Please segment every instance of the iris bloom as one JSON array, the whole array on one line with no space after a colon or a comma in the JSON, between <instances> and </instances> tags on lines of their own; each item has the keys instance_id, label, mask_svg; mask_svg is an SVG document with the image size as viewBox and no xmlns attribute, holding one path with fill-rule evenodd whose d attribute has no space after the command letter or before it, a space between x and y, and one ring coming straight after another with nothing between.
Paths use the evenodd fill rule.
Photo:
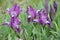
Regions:
<instances>
[{"instance_id":1,"label":"iris bloom","mask_svg":"<svg viewBox=\"0 0 60 40\"><path fill-rule=\"evenodd\" d=\"M33 21L34 18L35 20L36 16L36 10L31 7L33 6L30 6L28 7L26 12L28 16L27 17L28 22Z\"/></svg>"},{"instance_id":2,"label":"iris bloom","mask_svg":"<svg viewBox=\"0 0 60 40\"><path fill-rule=\"evenodd\" d=\"M37 17L38 23L44 26L44 25L48 25L51 29L53 27L50 19L47 14L47 12L45 8L42 9L37 11Z\"/></svg>"},{"instance_id":3,"label":"iris bloom","mask_svg":"<svg viewBox=\"0 0 60 40\"><path fill-rule=\"evenodd\" d=\"M49 23L51 22L47 19L49 19L47 13L48 12L44 9L41 9L41 10L37 12L38 16L38 23L44 25Z\"/></svg>"},{"instance_id":4,"label":"iris bloom","mask_svg":"<svg viewBox=\"0 0 60 40\"><path fill-rule=\"evenodd\" d=\"M6 22L2 24L4 25L8 25L15 31L19 33L20 33L21 29L20 31L20 26L21 20L20 22L18 18L17 18L21 11L20 7L19 7L16 3L13 7L8 10L10 17L10 22Z\"/></svg>"},{"instance_id":5,"label":"iris bloom","mask_svg":"<svg viewBox=\"0 0 60 40\"><path fill-rule=\"evenodd\" d=\"M10 20L10 23L9 24L12 29L19 33L20 33L21 29L20 31L20 25L21 21L17 18L16 17L12 17Z\"/></svg>"},{"instance_id":6,"label":"iris bloom","mask_svg":"<svg viewBox=\"0 0 60 40\"><path fill-rule=\"evenodd\" d=\"M14 31L20 33L21 29L20 31L20 25L21 21L17 18L15 17L11 17L10 22L7 22L3 23L4 26L7 25L11 27Z\"/></svg>"},{"instance_id":7,"label":"iris bloom","mask_svg":"<svg viewBox=\"0 0 60 40\"><path fill-rule=\"evenodd\" d=\"M18 17L18 16L22 10L21 9L19 5L15 4L15 5L8 9L7 10L9 13L10 17Z\"/></svg>"}]
</instances>

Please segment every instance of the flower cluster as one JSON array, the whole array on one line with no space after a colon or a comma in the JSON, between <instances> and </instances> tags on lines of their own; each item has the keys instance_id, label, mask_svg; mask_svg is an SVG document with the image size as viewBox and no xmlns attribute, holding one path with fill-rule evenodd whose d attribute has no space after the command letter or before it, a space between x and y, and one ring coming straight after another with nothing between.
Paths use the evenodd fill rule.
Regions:
<instances>
[{"instance_id":1,"label":"flower cluster","mask_svg":"<svg viewBox=\"0 0 60 40\"><path fill-rule=\"evenodd\" d=\"M43 9L39 10L36 11L36 10L32 8L32 6L27 7L27 11L26 12L28 16L27 15L28 22L32 21L33 22L37 22L42 25L45 26L43 25L48 25L52 28L53 28L52 23L52 19L53 21L54 14L57 10L57 5L55 1L53 1L53 9L51 5L50 6L50 16L48 16L48 10L47 6L49 6L45 4L45 7ZM47 1L47 3L48 3L48 2Z\"/></svg>"},{"instance_id":2,"label":"flower cluster","mask_svg":"<svg viewBox=\"0 0 60 40\"><path fill-rule=\"evenodd\" d=\"M20 24L21 22L18 18L18 17L21 11L21 7L20 9L19 5L16 4L14 5L9 9L7 11L9 12L10 18L10 22L6 22L2 25L8 25L16 32L20 33L21 29L20 31Z\"/></svg>"},{"instance_id":3,"label":"flower cluster","mask_svg":"<svg viewBox=\"0 0 60 40\"><path fill-rule=\"evenodd\" d=\"M53 8L51 4L50 6L50 13L49 11L50 15L48 17L48 7L47 9L48 5L45 4L45 7L40 10L35 10L32 6L28 6L26 11L27 15L27 19L28 23L32 22L36 22L42 25L42 26L47 25L51 27L52 28L53 28L52 23L53 18L55 13L57 10L57 5L55 1L53 1ZM10 9L6 10L9 12L10 18L10 22L6 22L2 25L8 25L15 31L19 33L20 33L21 29L20 31L20 24L21 22L18 18L19 15L22 10L21 9L16 3L15 5L13 5ZM45 0L45 2L46 2L46 1ZM48 1L47 2L48 4Z\"/></svg>"}]
</instances>

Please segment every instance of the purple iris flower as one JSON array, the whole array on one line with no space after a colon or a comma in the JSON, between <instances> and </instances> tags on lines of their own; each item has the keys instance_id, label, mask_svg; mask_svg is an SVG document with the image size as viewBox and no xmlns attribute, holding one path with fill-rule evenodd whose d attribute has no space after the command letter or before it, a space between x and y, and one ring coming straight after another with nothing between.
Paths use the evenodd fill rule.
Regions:
<instances>
[{"instance_id":1,"label":"purple iris flower","mask_svg":"<svg viewBox=\"0 0 60 40\"><path fill-rule=\"evenodd\" d=\"M8 9L7 10L9 13L10 17L15 17L13 16L17 17L20 13L22 11L19 5L15 4L15 5Z\"/></svg>"},{"instance_id":2,"label":"purple iris flower","mask_svg":"<svg viewBox=\"0 0 60 40\"><path fill-rule=\"evenodd\" d=\"M33 21L34 18L35 20L36 16L36 10L31 7L33 6L30 6L28 7L26 12L28 16L27 17L28 22Z\"/></svg>"},{"instance_id":3,"label":"purple iris flower","mask_svg":"<svg viewBox=\"0 0 60 40\"><path fill-rule=\"evenodd\" d=\"M20 33L21 29L20 31L20 25L21 21L17 18L15 17L11 17L10 22L6 22L2 25L8 25L15 31L19 33Z\"/></svg>"},{"instance_id":4,"label":"purple iris flower","mask_svg":"<svg viewBox=\"0 0 60 40\"><path fill-rule=\"evenodd\" d=\"M38 23L44 25L49 23L51 22L47 19L49 19L47 13L46 9L41 9L41 10L37 12L38 16Z\"/></svg>"},{"instance_id":5,"label":"purple iris flower","mask_svg":"<svg viewBox=\"0 0 60 40\"><path fill-rule=\"evenodd\" d=\"M36 21L40 24L44 26L44 25L48 25L50 28L54 28L53 27L52 23L49 17L48 16L47 12L45 8L44 8L40 10L37 10L37 20Z\"/></svg>"},{"instance_id":6,"label":"purple iris flower","mask_svg":"<svg viewBox=\"0 0 60 40\"><path fill-rule=\"evenodd\" d=\"M57 10L57 4L54 0L53 2L53 6L55 10L56 13Z\"/></svg>"},{"instance_id":7,"label":"purple iris flower","mask_svg":"<svg viewBox=\"0 0 60 40\"><path fill-rule=\"evenodd\" d=\"M17 32L20 33L20 27L19 29L21 21L17 18L15 17L11 17L10 22L10 27Z\"/></svg>"},{"instance_id":8,"label":"purple iris flower","mask_svg":"<svg viewBox=\"0 0 60 40\"><path fill-rule=\"evenodd\" d=\"M21 20L20 22L18 18L17 18L19 15L21 11L20 7L19 7L16 3L13 7L8 10L10 17L10 21L8 22L3 23L3 25L8 25L15 31L19 33L20 33L21 30L20 27Z\"/></svg>"}]
</instances>

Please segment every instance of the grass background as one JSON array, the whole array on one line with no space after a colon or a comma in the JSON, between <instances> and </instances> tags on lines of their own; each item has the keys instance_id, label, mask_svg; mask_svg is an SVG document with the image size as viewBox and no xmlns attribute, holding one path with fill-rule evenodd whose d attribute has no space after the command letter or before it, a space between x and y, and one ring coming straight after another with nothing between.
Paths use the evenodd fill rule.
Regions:
<instances>
[{"instance_id":1,"label":"grass background","mask_svg":"<svg viewBox=\"0 0 60 40\"><path fill-rule=\"evenodd\" d=\"M0 40L17 40L18 38L16 33L8 26L2 26L2 23L6 22L4 21L9 21L10 16L9 15L6 11L6 9L11 7L14 3L18 3L22 9L23 10L19 16L18 18L21 20L21 25L20 26L23 31L20 35L19 33L20 37L19 39L21 39L26 40L24 39L28 40L32 40L34 36L34 40L60 40L60 0L54 0L57 2L58 8L58 9L54 17L53 22L52 22L54 27L52 28L54 29L51 29L47 26L45 26L44 31L42 27L42 26L36 23L36 24L31 23L29 24L27 23L26 18L27 17L26 12L26 7L30 5L32 5L32 7L36 9L36 10L41 9L44 7L44 0L0 0ZM53 3L53 0L49 0L49 5ZM31 37L32 32L33 34Z\"/></svg>"}]
</instances>

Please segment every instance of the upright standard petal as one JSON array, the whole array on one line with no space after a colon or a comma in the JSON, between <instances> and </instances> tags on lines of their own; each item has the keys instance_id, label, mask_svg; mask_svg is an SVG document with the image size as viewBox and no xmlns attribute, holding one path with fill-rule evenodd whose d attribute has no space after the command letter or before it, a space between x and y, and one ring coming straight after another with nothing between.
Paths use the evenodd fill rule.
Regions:
<instances>
[{"instance_id":1,"label":"upright standard petal","mask_svg":"<svg viewBox=\"0 0 60 40\"><path fill-rule=\"evenodd\" d=\"M50 4L50 16L51 22L53 20L54 14L54 10L52 6Z\"/></svg>"},{"instance_id":2,"label":"upright standard petal","mask_svg":"<svg viewBox=\"0 0 60 40\"><path fill-rule=\"evenodd\" d=\"M57 10L57 4L54 0L53 2L53 6L55 10L56 13Z\"/></svg>"}]
</instances>

